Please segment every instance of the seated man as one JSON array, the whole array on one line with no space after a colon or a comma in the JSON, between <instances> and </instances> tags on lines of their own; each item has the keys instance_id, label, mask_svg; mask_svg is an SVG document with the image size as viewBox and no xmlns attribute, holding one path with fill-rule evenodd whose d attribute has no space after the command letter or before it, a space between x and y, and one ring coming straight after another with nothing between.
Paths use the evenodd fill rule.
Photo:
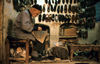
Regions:
<instances>
[{"instance_id":1,"label":"seated man","mask_svg":"<svg viewBox=\"0 0 100 64\"><path fill-rule=\"evenodd\" d=\"M33 25L32 21L32 17L35 18L37 16L39 16L37 15L41 13L41 6L39 5L33 5L29 10L25 10L21 12L20 12L16 18L13 29L14 29L14 33L16 37L24 38L28 38L33 41L34 41L33 43L34 45L34 42L36 42L35 47L34 49L39 52L42 52L44 49L45 47L43 42L43 44L37 41L33 35L32 33L34 30L41 31L42 31L42 27L36 26Z\"/></svg>"}]
</instances>

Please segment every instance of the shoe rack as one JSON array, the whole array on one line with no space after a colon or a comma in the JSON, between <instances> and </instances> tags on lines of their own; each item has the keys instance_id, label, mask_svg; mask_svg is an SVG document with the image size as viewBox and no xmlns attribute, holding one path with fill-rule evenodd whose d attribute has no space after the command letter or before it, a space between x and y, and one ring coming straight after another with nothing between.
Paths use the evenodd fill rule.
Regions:
<instances>
[{"instance_id":1,"label":"shoe rack","mask_svg":"<svg viewBox=\"0 0 100 64\"><path fill-rule=\"evenodd\" d=\"M36 17L35 21L36 19L36 24L41 24L49 26L50 30L50 40L51 42L49 43L54 42L58 42L60 38L70 38L69 36L67 37L63 36L65 35L61 36L61 34L60 36L61 32L60 30L62 25L67 25L65 28L69 26L68 24L75 25L77 28L76 27L77 31L76 29L77 36L71 36L71 38L76 37L74 38L81 37L86 38L88 37L87 34L88 36L87 31L89 29L93 29L95 26L95 8L93 2L92 4L90 0L89 2L86 0L82 1L84 0L44 0L44 4L40 7L42 7L41 14L37 17ZM82 30L85 29L87 30ZM89 3L86 3L87 2ZM84 5L85 4L87 5ZM92 10L94 11L91 11Z\"/></svg>"}]
</instances>

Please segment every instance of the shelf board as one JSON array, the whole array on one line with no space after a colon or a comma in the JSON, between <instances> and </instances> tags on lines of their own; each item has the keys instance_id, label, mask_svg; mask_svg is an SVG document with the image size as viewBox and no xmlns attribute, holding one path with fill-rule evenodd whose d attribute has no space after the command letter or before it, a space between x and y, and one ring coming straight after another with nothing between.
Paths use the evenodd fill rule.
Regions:
<instances>
[{"instance_id":1,"label":"shelf board","mask_svg":"<svg viewBox=\"0 0 100 64\"><path fill-rule=\"evenodd\" d=\"M79 36L76 35L74 36L59 36L59 38L75 38Z\"/></svg>"}]
</instances>

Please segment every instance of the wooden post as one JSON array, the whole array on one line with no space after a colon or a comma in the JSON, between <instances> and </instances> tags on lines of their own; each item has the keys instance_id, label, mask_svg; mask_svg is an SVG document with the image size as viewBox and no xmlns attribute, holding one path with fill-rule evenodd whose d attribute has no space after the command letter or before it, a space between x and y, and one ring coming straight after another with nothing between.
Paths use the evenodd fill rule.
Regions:
<instances>
[{"instance_id":1,"label":"wooden post","mask_svg":"<svg viewBox=\"0 0 100 64\"><path fill-rule=\"evenodd\" d=\"M10 40L6 39L6 64L9 64L9 47L10 49L9 41Z\"/></svg>"},{"instance_id":2,"label":"wooden post","mask_svg":"<svg viewBox=\"0 0 100 64\"><path fill-rule=\"evenodd\" d=\"M27 39L26 46L26 64L28 64L29 58L29 39Z\"/></svg>"}]
</instances>

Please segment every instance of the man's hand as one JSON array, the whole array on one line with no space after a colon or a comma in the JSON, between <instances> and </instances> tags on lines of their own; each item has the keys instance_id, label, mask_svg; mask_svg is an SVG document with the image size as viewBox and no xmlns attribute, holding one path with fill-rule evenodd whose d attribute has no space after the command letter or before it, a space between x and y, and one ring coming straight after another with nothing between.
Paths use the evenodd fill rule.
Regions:
<instances>
[{"instance_id":1,"label":"man's hand","mask_svg":"<svg viewBox=\"0 0 100 64\"><path fill-rule=\"evenodd\" d=\"M42 27L38 27L38 31L42 31Z\"/></svg>"}]
</instances>

